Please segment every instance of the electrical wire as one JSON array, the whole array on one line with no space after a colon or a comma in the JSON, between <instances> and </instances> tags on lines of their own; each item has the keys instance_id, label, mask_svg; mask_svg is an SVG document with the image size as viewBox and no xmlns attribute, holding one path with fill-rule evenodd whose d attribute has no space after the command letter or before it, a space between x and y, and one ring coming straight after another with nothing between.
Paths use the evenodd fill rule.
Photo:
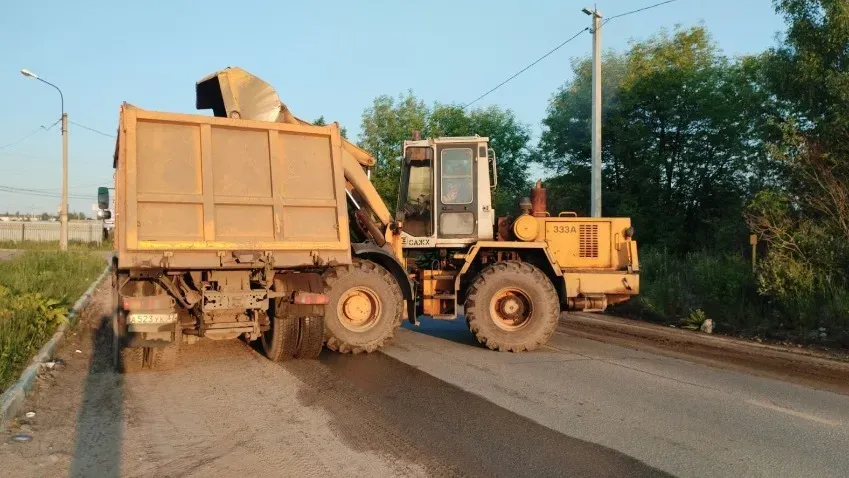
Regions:
<instances>
[{"instance_id":1,"label":"electrical wire","mask_svg":"<svg viewBox=\"0 0 849 478\"><path fill-rule=\"evenodd\" d=\"M591 29L588 27L583 29L530 64L504 81L485 93L481 95L472 101L462 106L462 110L466 108L487 96L535 65L561 48L576 38L582 33ZM679 0L668 0L658 3L609 17L602 23L602 26L612 20L661 6L678 1Z\"/></svg>"},{"instance_id":2,"label":"electrical wire","mask_svg":"<svg viewBox=\"0 0 849 478\"><path fill-rule=\"evenodd\" d=\"M516 73L499 84L485 93L481 95L472 101L462 106L463 109L465 109L498 89L521 74L535 65L561 48L578 37L581 34L589 30L589 26L582 29L568 39L552 49L521 70Z\"/></svg>"},{"instance_id":3,"label":"electrical wire","mask_svg":"<svg viewBox=\"0 0 849 478\"><path fill-rule=\"evenodd\" d=\"M47 127L43 126L43 125L22 137L17 140L7 144L0 146L0 150L16 145L22 142L40 132L44 131L48 131L61 121L61 119L55 122Z\"/></svg>"},{"instance_id":4,"label":"electrical wire","mask_svg":"<svg viewBox=\"0 0 849 478\"><path fill-rule=\"evenodd\" d=\"M18 188L0 185L0 192L15 194L34 196L42 197L61 198L61 193L58 193L35 189ZM96 197L95 195L72 194L68 194L68 197L72 199L92 199Z\"/></svg>"},{"instance_id":5,"label":"electrical wire","mask_svg":"<svg viewBox=\"0 0 849 478\"><path fill-rule=\"evenodd\" d=\"M607 18L605 20L602 24L602 26L612 20L633 14L645 11L651 9L678 1L679 0L668 0L651 5L634 10L615 15Z\"/></svg>"},{"instance_id":6,"label":"electrical wire","mask_svg":"<svg viewBox=\"0 0 849 478\"><path fill-rule=\"evenodd\" d=\"M82 128L101 135L111 138L115 138L116 136L112 134L105 133L96 129L89 127L73 121L68 121L72 124Z\"/></svg>"}]
</instances>

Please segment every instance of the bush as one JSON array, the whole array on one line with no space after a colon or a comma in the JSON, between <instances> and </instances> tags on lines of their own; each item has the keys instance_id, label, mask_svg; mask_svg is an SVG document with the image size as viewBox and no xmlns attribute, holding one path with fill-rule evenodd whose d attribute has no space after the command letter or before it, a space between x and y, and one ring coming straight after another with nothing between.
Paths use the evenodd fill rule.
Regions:
<instances>
[{"instance_id":1,"label":"bush","mask_svg":"<svg viewBox=\"0 0 849 478\"><path fill-rule=\"evenodd\" d=\"M752 274L750 261L741 255L710 252L700 252L677 256L662 250L647 249L641 252L641 286L640 295L613 310L618 313L651 321L693 328L706 319L711 318L718 332L808 342L824 342L849 348L849 288L839 280L814 275L786 262L777 263L778 258L769 255L759 263L757 274Z\"/></svg>"},{"instance_id":2,"label":"bush","mask_svg":"<svg viewBox=\"0 0 849 478\"><path fill-rule=\"evenodd\" d=\"M61 323L66 321L69 308L97 277L106 265L102 255L91 253L30 251L13 259L0 262L0 391L4 390L17 375L29 359L50 337Z\"/></svg>"}]
</instances>

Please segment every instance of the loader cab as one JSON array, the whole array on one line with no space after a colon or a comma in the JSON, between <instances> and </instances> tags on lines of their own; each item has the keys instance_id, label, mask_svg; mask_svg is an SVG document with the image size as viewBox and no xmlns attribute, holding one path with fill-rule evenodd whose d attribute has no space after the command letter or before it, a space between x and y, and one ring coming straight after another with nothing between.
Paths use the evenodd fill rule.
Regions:
<instances>
[{"instance_id":1,"label":"loader cab","mask_svg":"<svg viewBox=\"0 0 849 478\"><path fill-rule=\"evenodd\" d=\"M403 243L405 248L451 247L463 247L480 240L491 240L494 235L494 214L492 209L491 192L494 185L495 163L495 154L488 146L488 137L472 136L405 141L397 216L403 224Z\"/></svg>"}]
</instances>

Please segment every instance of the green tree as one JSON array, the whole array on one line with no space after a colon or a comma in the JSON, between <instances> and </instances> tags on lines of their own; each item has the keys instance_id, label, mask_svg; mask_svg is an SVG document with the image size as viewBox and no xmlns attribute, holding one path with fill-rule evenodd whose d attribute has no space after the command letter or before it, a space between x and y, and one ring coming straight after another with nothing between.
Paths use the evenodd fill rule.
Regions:
<instances>
[{"instance_id":1,"label":"green tree","mask_svg":"<svg viewBox=\"0 0 849 478\"><path fill-rule=\"evenodd\" d=\"M322 115L312 122L313 125L318 126L323 126L327 125L326 121L323 115ZM347 139L347 129L344 127L340 127L340 133L342 137Z\"/></svg>"},{"instance_id":2,"label":"green tree","mask_svg":"<svg viewBox=\"0 0 849 478\"><path fill-rule=\"evenodd\" d=\"M763 125L758 115L765 104L744 61L733 62L720 53L703 27L661 32L647 40L633 43L626 53L607 53L603 61L603 215L632 217L643 243L660 245L681 252L723 244L728 245L745 237L745 226L740 213L750 192L750 177L760 177L757 168L765 164L766 152L759 138ZM550 103L540 144L539 162L561 175L548 182L554 191L552 209L574 209L588 213L589 196L591 88L591 59L581 59L574 62L575 78L556 93ZM567 200L568 204L557 204L558 197Z\"/></svg>"},{"instance_id":3,"label":"green tree","mask_svg":"<svg viewBox=\"0 0 849 478\"><path fill-rule=\"evenodd\" d=\"M394 209L398 191L402 142L411 138L414 131L418 131L425 137L454 136L484 136L490 138L490 145L497 153L499 185L494 198L494 205L498 214L505 214L515 209L516 199L520 194L527 195L527 171L531 156L529 147L530 135L529 128L518 121L512 111L495 106L468 111L460 106L436 103L430 108L409 91L395 98L388 96L381 96L375 99L373 105L363 113L362 131L360 145L377 159L373 179L379 191L390 206Z\"/></svg>"},{"instance_id":4,"label":"green tree","mask_svg":"<svg viewBox=\"0 0 849 478\"><path fill-rule=\"evenodd\" d=\"M748 213L749 224L770 246L762 266L760 278L762 292L795 298L804 290L817 290L819 294L832 297L835 283L844 288L849 276L849 163L849 28L849 4L844 0L775 0L776 12L783 15L788 25L786 35L779 44L763 56L765 84L780 106L776 120L781 135L771 142L771 152L787 169L788 176L784 187L764 189L750 206Z\"/></svg>"}]
</instances>

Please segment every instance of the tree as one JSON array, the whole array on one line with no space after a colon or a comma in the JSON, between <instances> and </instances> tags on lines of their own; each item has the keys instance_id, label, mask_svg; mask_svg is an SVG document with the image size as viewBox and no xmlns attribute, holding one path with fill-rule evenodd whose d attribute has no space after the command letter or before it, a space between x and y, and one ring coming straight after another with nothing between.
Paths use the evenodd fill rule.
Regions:
<instances>
[{"instance_id":1,"label":"tree","mask_svg":"<svg viewBox=\"0 0 849 478\"><path fill-rule=\"evenodd\" d=\"M788 24L787 34L779 44L763 56L765 85L778 102L779 108L776 118L780 134L771 144L771 152L787 169L788 178L784 187L764 190L749 207L747 218L752 228L770 247L761 268L760 280L762 292L780 295L803 288L830 290L836 283L845 285L849 278L849 152L849 4L844 0L776 0L774 4L777 12L783 15Z\"/></svg>"},{"instance_id":2,"label":"tree","mask_svg":"<svg viewBox=\"0 0 849 478\"><path fill-rule=\"evenodd\" d=\"M323 126L327 125L326 121L323 115L318 118L312 122L313 125L318 126ZM340 127L340 133L342 137L347 139L347 129L344 127Z\"/></svg>"},{"instance_id":3,"label":"tree","mask_svg":"<svg viewBox=\"0 0 849 478\"><path fill-rule=\"evenodd\" d=\"M746 237L741 211L749 194L749 178L760 176L756 169L765 163L766 149L759 139L762 123L758 118L765 96L756 89L749 71L743 61L732 62L720 53L702 26L688 29L676 29L672 34L663 31L647 40L634 43L626 53L607 53L603 61L603 215L632 217L643 243L660 245L680 252L735 243ZM548 182L555 190L553 209L570 208L587 213L589 198L591 83L591 59L581 59L574 62L575 78L556 93L550 103L539 148L539 162L560 174ZM557 204L557 198L567 198L568 204Z\"/></svg>"},{"instance_id":4,"label":"tree","mask_svg":"<svg viewBox=\"0 0 849 478\"><path fill-rule=\"evenodd\" d=\"M494 200L497 213L504 214L515 209L516 197L520 194L527 195L527 170L531 155L529 148L530 133L528 127L518 122L513 112L495 106L467 111L460 106L436 103L430 108L409 91L395 98L386 95L378 97L362 116L362 131L359 144L377 159L372 179L381 195L391 208L395 207L399 186L400 164L403 140L410 140L414 131L419 131L423 137L454 136L472 136L476 134L490 138L490 145L497 152L499 185Z\"/></svg>"}]
</instances>

